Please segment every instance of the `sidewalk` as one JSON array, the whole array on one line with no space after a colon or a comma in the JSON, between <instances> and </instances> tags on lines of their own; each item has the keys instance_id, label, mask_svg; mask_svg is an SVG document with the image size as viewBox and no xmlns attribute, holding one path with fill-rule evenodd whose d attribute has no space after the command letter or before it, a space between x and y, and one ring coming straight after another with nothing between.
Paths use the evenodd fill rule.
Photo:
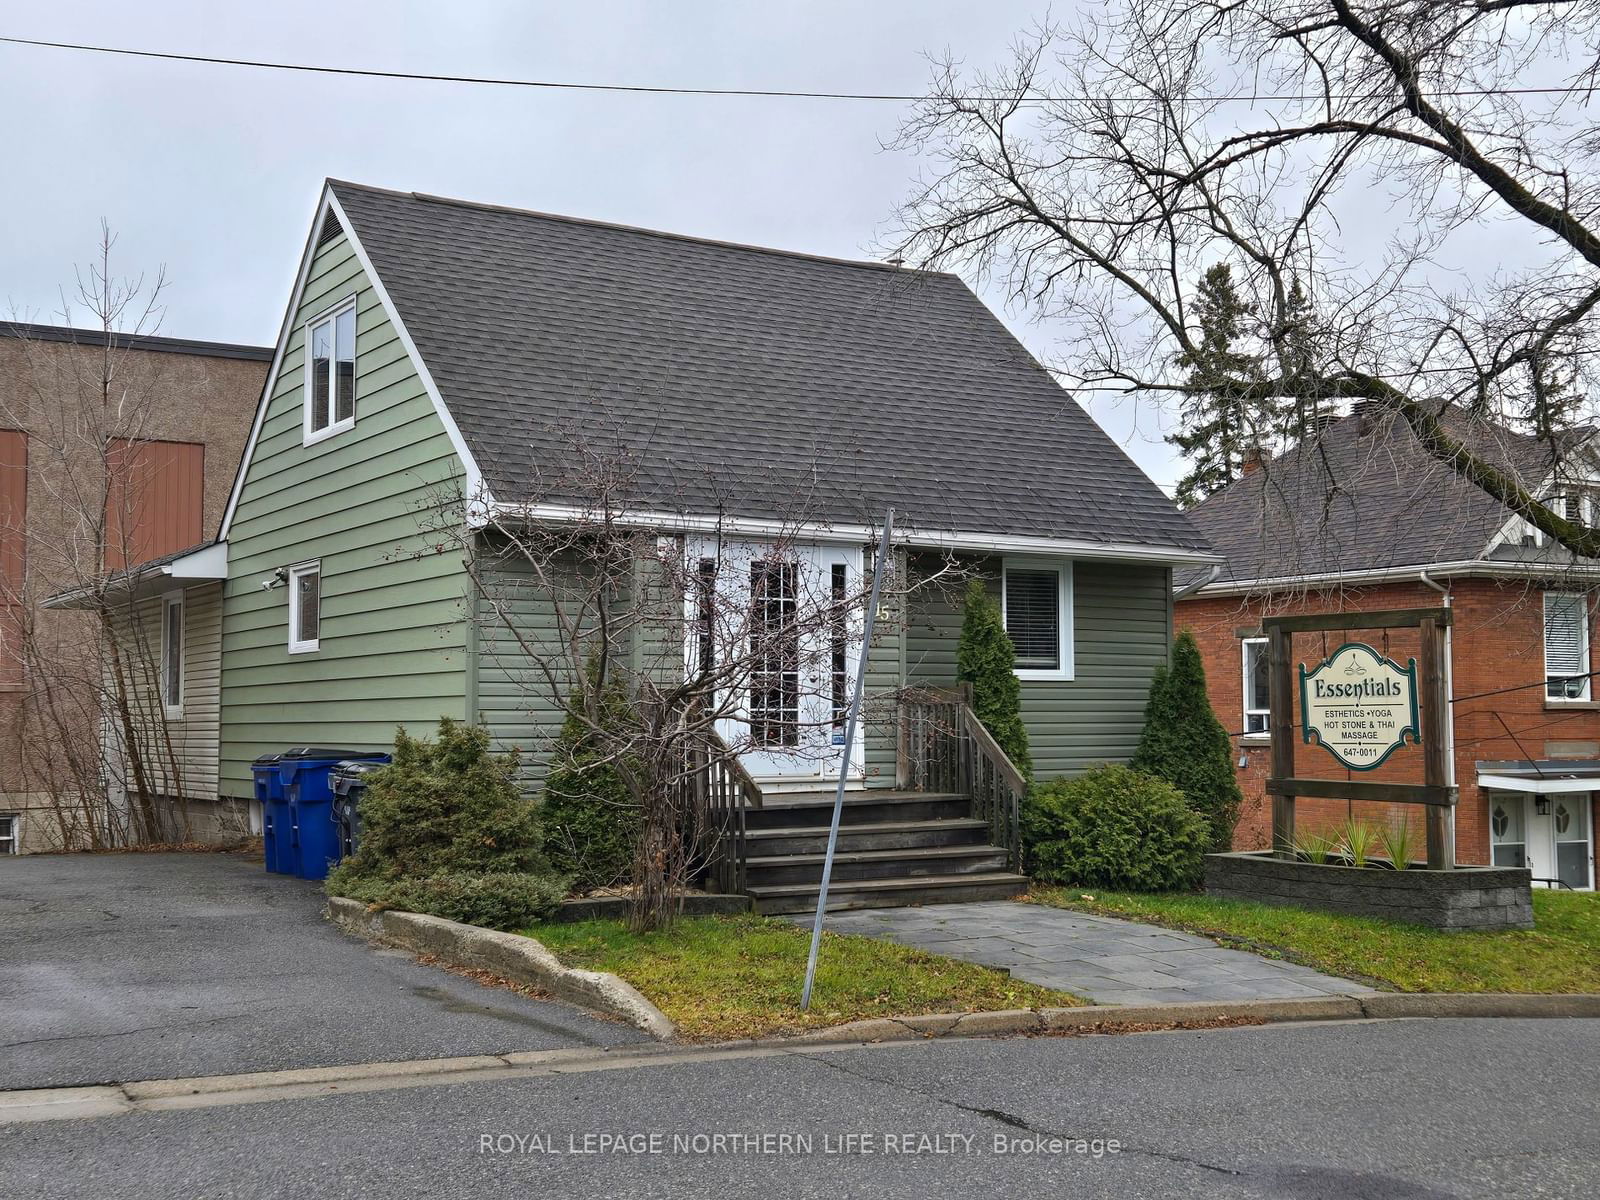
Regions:
<instances>
[{"instance_id":1,"label":"sidewalk","mask_svg":"<svg viewBox=\"0 0 1600 1200\"><path fill-rule=\"evenodd\" d=\"M1302 966L1221 947L1207 938L1143 924L1026 903L987 902L893 909L857 910L827 915L826 928L835 932L875 937L1006 970L1019 979L1072 992L1098 1004L1135 1004L1272 999L1370 994L1374 989ZM811 916L797 913L792 919L809 925Z\"/></svg>"}]
</instances>

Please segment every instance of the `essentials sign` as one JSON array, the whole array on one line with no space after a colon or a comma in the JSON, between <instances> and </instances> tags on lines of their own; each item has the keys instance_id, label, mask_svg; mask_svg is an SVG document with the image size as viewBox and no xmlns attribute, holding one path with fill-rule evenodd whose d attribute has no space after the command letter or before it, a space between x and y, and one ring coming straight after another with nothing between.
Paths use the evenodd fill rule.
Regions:
<instances>
[{"instance_id":1,"label":"essentials sign","mask_svg":"<svg viewBox=\"0 0 1600 1200\"><path fill-rule=\"evenodd\" d=\"M1362 643L1347 643L1309 672L1302 663L1299 669L1302 739L1322 745L1342 764L1354 770L1372 770L1409 739L1414 744L1420 741L1418 716L1415 659L1403 666Z\"/></svg>"}]
</instances>

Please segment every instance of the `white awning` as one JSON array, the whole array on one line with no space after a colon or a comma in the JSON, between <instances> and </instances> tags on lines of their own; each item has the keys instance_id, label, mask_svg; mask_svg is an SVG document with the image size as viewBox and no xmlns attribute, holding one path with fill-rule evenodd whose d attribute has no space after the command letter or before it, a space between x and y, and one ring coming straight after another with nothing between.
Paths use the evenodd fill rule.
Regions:
<instances>
[{"instance_id":1,"label":"white awning","mask_svg":"<svg viewBox=\"0 0 1600 1200\"><path fill-rule=\"evenodd\" d=\"M1565 776L1561 777L1517 776L1480 773L1477 777L1478 786L1483 789L1542 794L1573 793L1600 790L1600 778Z\"/></svg>"}]
</instances>

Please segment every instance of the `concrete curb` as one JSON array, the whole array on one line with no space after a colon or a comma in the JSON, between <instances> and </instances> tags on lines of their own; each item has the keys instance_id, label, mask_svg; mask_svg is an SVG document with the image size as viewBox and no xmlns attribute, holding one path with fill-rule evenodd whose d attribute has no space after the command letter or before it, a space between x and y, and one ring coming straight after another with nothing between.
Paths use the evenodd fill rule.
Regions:
<instances>
[{"instance_id":1,"label":"concrete curb","mask_svg":"<svg viewBox=\"0 0 1600 1200\"><path fill-rule=\"evenodd\" d=\"M1178 1027L1228 1021L1271 1023L1335 1020L1426 1018L1600 1018L1600 995L1372 993L1355 996L1331 996L1319 998L1057 1008L869 1019L777 1039L762 1039L758 1044L820 1044L918 1040L947 1037L986 1037Z\"/></svg>"},{"instance_id":2,"label":"concrete curb","mask_svg":"<svg viewBox=\"0 0 1600 1200\"><path fill-rule=\"evenodd\" d=\"M662 1041L674 1038L677 1032L671 1020L632 986L614 974L567 968L541 943L529 937L485 929L426 915L396 911L372 912L361 902L332 896L327 903L327 918L342 928L365 937L436 958L456 966L489 971L512 982L536 987L568 1002L618 1018Z\"/></svg>"}]
</instances>

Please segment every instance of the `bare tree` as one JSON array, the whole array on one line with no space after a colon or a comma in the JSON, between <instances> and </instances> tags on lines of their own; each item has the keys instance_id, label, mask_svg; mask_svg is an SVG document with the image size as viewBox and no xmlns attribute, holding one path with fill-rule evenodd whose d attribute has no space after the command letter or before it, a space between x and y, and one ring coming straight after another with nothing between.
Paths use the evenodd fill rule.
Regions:
<instances>
[{"instance_id":1,"label":"bare tree","mask_svg":"<svg viewBox=\"0 0 1600 1200\"><path fill-rule=\"evenodd\" d=\"M659 928L672 920L684 888L710 865L753 786L744 764L756 754L815 771L838 760L873 569L869 548L824 552L815 539L826 529L805 486L796 487L758 534L739 529L734 498L748 484L736 466L685 486L672 521L640 516L641 474L651 462L650 446L633 445L597 411L582 430L557 431L567 448L542 469L533 497L513 512L497 512L483 529L471 533L449 516L461 503L433 503L439 529L463 540L483 655L515 682L531 723L549 730L574 720L586 735L585 769L613 768L643 824L634 858L632 924L639 929ZM907 587L888 563L882 610L901 612ZM918 588L944 586L961 571L953 561L920 576ZM879 692L866 721L882 728L895 696ZM722 489L727 497L707 515L704 494ZM894 633L892 615L877 625L883 637ZM549 742L531 747L537 758L550 754Z\"/></svg>"},{"instance_id":2,"label":"bare tree","mask_svg":"<svg viewBox=\"0 0 1600 1200\"><path fill-rule=\"evenodd\" d=\"M18 690L10 728L22 787L47 799L56 838L64 849L189 840L190 830L181 763L162 713L159 627L118 574L143 557L137 515L149 477L138 468L141 445L162 394L161 368L130 352L130 337L155 332L165 279L121 278L113 270L114 237L103 227L96 260L78 274L73 294L62 296L60 318L81 331L71 343L25 336L6 340L17 352L16 367L0 385L0 423L26 434L26 508L7 515L5 569L0 572L0 605L7 617L4 667ZM74 593L72 609L42 610L39 603L54 593Z\"/></svg>"},{"instance_id":3,"label":"bare tree","mask_svg":"<svg viewBox=\"0 0 1600 1200\"><path fill-rule=\"evenodd\" d=\"M1014 298L1063 323L1068 335L1066 375L1080 385L1184 398L1207 355L1194 300L1207 267L1224 262L1257 318L1261 352L1250 373L1225 383L1206 371L1206 390L1243 406L1276 405L1280 428L1303 433L1331 404L1375 403L1404 419L1428 453L1579 556L1600 557L1600 529L1556 504L1462 433L1457 413L1494 425L1512 422L1549 439L1550 471L1561 477L1567 429L1595 415L1596 310L1600 305L1600 128L1591 109L1600 57L1600 5L1560 0L1125 0L1110 14L1072 30L1043 26L1022 38L1001 70L965 75L948 60L899 141L934 165L902 210L902 253L930 266L967 266L1004 284Z\"/></svg>"}]
</instances>

